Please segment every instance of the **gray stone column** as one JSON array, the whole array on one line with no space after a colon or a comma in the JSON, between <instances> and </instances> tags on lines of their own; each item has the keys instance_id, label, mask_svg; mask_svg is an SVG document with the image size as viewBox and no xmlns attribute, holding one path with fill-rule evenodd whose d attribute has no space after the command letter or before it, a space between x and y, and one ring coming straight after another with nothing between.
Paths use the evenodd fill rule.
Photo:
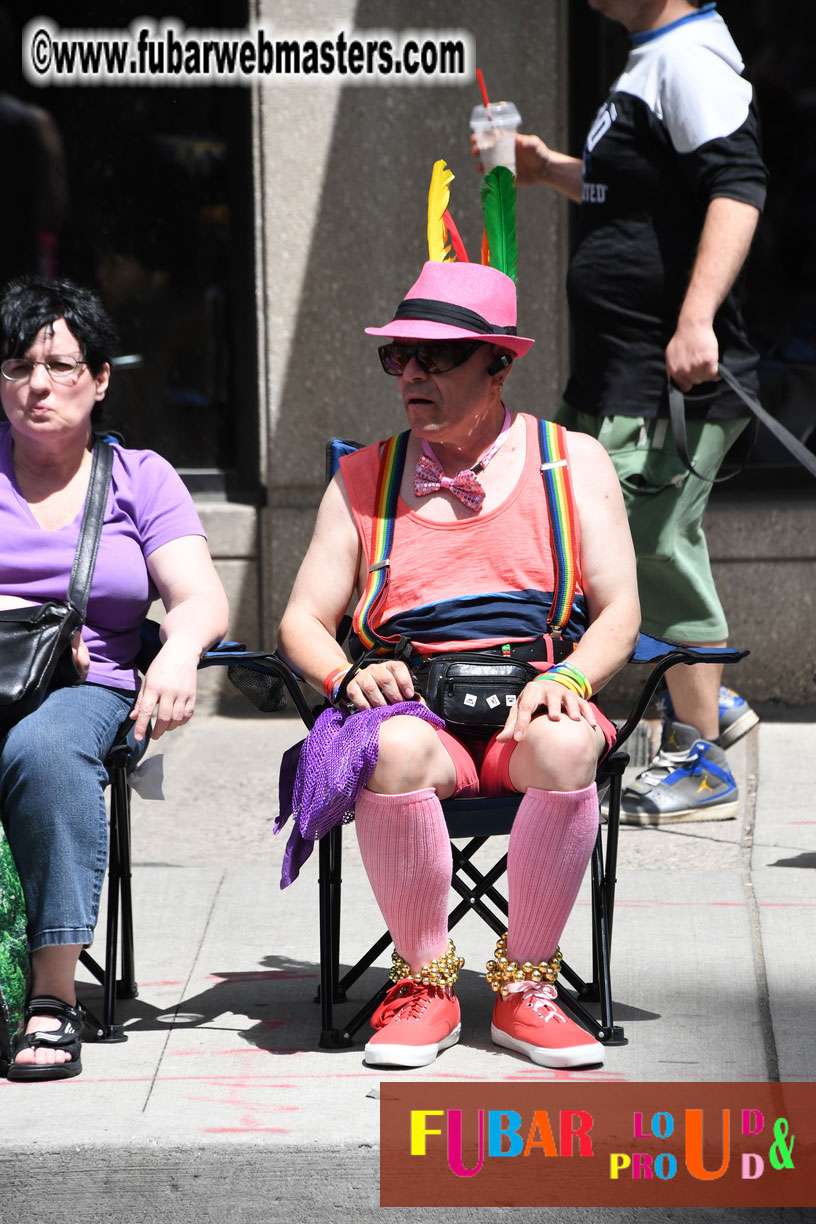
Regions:
<instances>
[{"instance_id":1,"label":"gray stone column","mask_svg":"<svg viewBox=\"0 0 816 1224\"><path fill-rule=\"evenodd\" d=\"M373 341L362 328L386 322L426 259L426 196L433 162L443 157L455 173L450 207L472 259L479 259L481 232L477 169L469 150L469 114L480 99L477 83L349 85L337 74L316 85L270 84L256 88L254 137L257 175L258 322L262 353L261 419L268 499L261 530L263 639L269 645L310 534L323 485L325 439L335 434L369 442L397 431L403 423L396 387L380 372ZM562 148L567 138L566 0L477 0L467 5L450 0L305 0L256 0L255 18L271 34L317 34L468 30L493 99L513 99L523 116L523 126ZM563 285L568 244L566 206L544 191L520 192L518 209L520 329L539 343L514 371L508 399L512 407L537 413L556 402L567 366L567 325Z\"/></svg>"}]
</instances>

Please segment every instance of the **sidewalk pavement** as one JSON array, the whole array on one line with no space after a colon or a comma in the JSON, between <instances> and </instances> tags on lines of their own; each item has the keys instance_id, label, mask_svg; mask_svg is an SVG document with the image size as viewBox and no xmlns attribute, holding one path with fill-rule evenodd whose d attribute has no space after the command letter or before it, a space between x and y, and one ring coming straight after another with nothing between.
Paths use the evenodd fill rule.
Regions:
<instances>
[{"instance_id":1,"label":"sidewalk pavement","mask_svg":"<svg viewBox=\"0 0 816 1224\"><path fill-rule=\"evenodd\" d=\"M201 716L154 747L165 755L165 802L134 801L133 843L138 999L121 1003L128 1042L83 1046L83 1075L57 1084L0 1084L0 1221L35 1223L63 1216L105 1221L277 1221L415 1218L415 1211L378 1209L379 1084L382 1079L560 1081L816 1081L812 1012L816 989L816 819L813 812L815 711L775 711L728 753L743 800L738 820L621 831L612 964L616 1022L623 1025L629 1044L607 1049L604 1067L574 1072L548 1071L490 1044L491 995L481 975L494 946L490 932L471 916L458 928L457 947L468 963L459 982L464 1024L461 1042L425 1069L394 1072L366 1068L362 1062L363 1031L352 1048L336 1051L319 1048L316 853L296 883L281 893L278 876L285 838L272 838L279 754L303 734L292 717ZM342 964L351 963L365 936L382 929L351 830L345 835ZM584 892L561 942L576 969L589 969L589 900ZM559 1208L557 1220L629 1220L632 1213ZM806 1213L728 1210L728 1220L806 1220ZM385 975L370 969L339 1016L350 1015ZM517 1219L556 1218L555 1209L516 1210ZM99 991L90 985L81 995L93 1007ZM683 1215L709 1221L719 1214L708 1210Z\"/></svg>"}]
</instances>

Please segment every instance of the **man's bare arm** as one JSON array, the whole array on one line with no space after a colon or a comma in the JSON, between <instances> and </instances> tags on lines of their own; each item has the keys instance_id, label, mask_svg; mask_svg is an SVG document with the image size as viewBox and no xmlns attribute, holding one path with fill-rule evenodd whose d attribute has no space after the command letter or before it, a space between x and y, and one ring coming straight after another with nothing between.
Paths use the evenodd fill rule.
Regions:
<instances>
[{"instance_id":1,"label":"man's bare arm","mask_svg":"<svg viewBox=\"0 0 816 1224\"><path fill-rule=\"evenodd\" d=\"M520 186L544 184L576 203L581 203L583 187L583 166L581 160L553 150L539 137L534 135L516 134L516 156L517 182Z\"/></svg>"},{"instance_id":2,"label":"man's bare arm","mask_svg":"<svg viewBox=\"0 0 816 1224\"><path fill-rule=\"evenodd\" d=\"M716 313L735 281L747 257L759 217L759 210L752 205L724 197L716 197L709 204L690 281L679 315L676 330L666 349L666 365L668 374L684 392L698 383L716 379L719 351L713 324Z\"/></svg>"}]
</instances>

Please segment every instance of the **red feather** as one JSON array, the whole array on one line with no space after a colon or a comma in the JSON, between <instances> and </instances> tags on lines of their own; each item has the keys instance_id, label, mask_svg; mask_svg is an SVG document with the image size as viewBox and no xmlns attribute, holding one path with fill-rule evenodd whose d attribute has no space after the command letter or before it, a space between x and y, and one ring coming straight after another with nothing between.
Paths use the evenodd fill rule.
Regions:
<instances>
[{"instance_id":1,"label":"red feather","mask_svg":"<svg viewBox=\"0 0 816 1224\"><path fill-rule=\"evenodd\" d=\"M446 228L457 258L461 262L469 262L465 247L458 230L451 216L450 212L446 209L443 214L443 222Z\"/></svg>"}]
</instances>

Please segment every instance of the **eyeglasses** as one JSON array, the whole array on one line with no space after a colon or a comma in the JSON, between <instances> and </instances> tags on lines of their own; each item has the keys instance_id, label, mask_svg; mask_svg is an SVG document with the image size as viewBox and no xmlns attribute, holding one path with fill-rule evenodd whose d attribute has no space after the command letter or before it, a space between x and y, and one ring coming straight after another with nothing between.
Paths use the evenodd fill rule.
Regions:
<instances>
[{"instance_id":1,"label":"eyeglasses","mask_svg":"<svg viewBox=\"0 0 816 1224\"><path fill-rule=\"evenodd\" d=\"M465 363L483 342L466 340L451 341L427 341L412 345L395 342L379 347L378 352L383 369L388 375L401 376L412 358L415 358L421 369L427 373L445 373Z\"/></svg>"},{"instance_id":2,"label":"eyeglasses","mask_svg":"<svg viewBox=\"0 0 816 1224\"><path fill-rule=\"evenodd\" d=\"M29 380L38 364L45 368L51 379L64 384L73 384L78 380L82 367L88 363L70 356L54 356L46 360L31 361L25 358L10 358L0 363L0 371L6 380L14 382L24 382Z\"/></svg>"}]
</instances>

